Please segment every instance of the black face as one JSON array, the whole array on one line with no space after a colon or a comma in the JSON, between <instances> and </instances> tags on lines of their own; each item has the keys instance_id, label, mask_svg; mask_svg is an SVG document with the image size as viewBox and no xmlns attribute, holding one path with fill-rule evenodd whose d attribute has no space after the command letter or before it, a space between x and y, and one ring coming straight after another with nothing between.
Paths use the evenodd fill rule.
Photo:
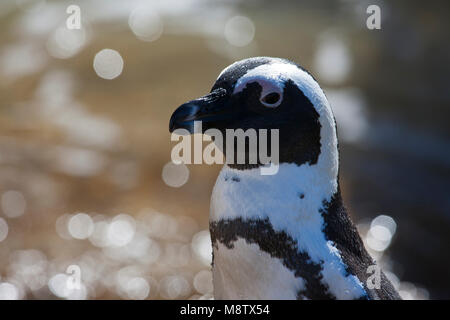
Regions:
<instances>
[{"instance_id":1,"label":"black face","mask_svg":"<svg viewBox=\"0 0 450 320\"><path fill-rule=\"evenodd\" d=\"M238 62L226 70L215 83L210 93L200 98L181 105L173 114L170 120L170 132L182 127L193 133L193 121L202 121L203 132L212 128L218 129L225 135L225 129L269 129L279 129L279 147L280 163L284 162L302 164L307 162L311 164L316 163L320 150L320 130L319 115L310 101L296 85L292 80L286 80L283 87L272 85L271 81L262 79L248 81L235 93L238 80L250 70L262 65L277 62L292 63L285 60L264 57L248 59Z\"/></svg>"}]
</instances>

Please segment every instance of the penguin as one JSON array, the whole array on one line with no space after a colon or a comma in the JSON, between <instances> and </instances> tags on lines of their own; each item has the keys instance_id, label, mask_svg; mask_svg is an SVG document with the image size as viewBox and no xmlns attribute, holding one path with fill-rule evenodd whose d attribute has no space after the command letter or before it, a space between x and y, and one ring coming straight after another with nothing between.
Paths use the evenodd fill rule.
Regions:
<instances>
[{"instance_id":1,"label":"penguin","mask_svg":"<svg viewBox=\"0 0 450 320\"><path fill-rule=\"evenodd\" d=\"M168 130L185 129L192 133L195 121L202 121L202 132L214 128L226 134L227 129L265 129L270 130L279 129L279 160L278 171L272 175L262 175L259 169L264 163L249 163L247 156L244 163L225 163L218 177L212 192L210 207L210 230L213 254L212 268L215 299L297 299L301 300L320 299L338 299L389 300L400 299L399 294L365 249L362 241L344 206L339 185L339 157L336 124L329 102L319 84L309 72L299 65L286 59L267 57L254 57L235 62L221 72L209 94L181 105L172 114ZM225 155L228 149L221 147Z\"/></svg>"}]
</instances>

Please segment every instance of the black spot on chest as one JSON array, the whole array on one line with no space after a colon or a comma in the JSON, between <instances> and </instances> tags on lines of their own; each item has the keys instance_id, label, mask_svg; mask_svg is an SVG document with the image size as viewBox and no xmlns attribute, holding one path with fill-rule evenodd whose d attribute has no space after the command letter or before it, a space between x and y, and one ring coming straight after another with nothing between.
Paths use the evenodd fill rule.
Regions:
<instances>
[{"instance_id":1,"label":"black spot on chest","mask_svg":"<svg viewBox=\"0 0 450 320\"><path fill-rule=\"evenodd\" d=\"M237 176L233 176L230 178L229 176L225 176L224 179L226 181L239 182L241 181L239 177Z\"/></svg>"}]
</instances>

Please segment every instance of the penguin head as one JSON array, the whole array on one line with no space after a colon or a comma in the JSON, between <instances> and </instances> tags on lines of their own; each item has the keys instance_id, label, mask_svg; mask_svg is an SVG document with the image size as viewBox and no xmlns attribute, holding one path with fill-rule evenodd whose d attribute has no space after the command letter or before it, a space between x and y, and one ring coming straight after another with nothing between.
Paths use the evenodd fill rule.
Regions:
<instances>
[{"instance_id":1,"label":"penguin head","mask_svg":"<svg viewBox=\"0 0 450 320\"><path fill-rule=\"evenodd\" d=\"M256 129L279 129L279 159L280 163L286 162L300 165L306 163L313 165L317 162L321 153L326 148L337 148L335 122L327 100L320 86L308 72L294 63L285 59L265 57L256 57L242 60L234 63L223 70L208 94L197 99L188 102L180 106L173 114L170 120L169 128L171 132L179 128L186 129L192 134L194 130L194 121L202 121L202 127L203 133L209 129L218 129L225 135L227 129L241 130Z\"/></svg>"}]
</instances>

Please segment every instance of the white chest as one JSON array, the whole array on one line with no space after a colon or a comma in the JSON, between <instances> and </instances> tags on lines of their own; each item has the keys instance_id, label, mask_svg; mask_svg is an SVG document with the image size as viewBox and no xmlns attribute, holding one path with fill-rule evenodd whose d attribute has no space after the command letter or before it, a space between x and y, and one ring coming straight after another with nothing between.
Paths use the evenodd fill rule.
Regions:
<instances>
[{"instance_id":1,"label":"white chest","mask_svg":"<svg viewBox=\"0 0 450 320\"><path fill-rule=\"evenodd\" d=\"M224 244L219 244L218 250L214 249L215 265L213 269L213 273L214 295L216 299L270 299L268 300L281 299L285 300L292 299L297 299L297 293L304 288L304 282L302 278L296 278L292 271L286 268L280 259L274 258L267 253L261 250L257 244L248 244L244 239L240 239L234 243L234 248L228 249Z\"/></svg>"}]
</instances>

